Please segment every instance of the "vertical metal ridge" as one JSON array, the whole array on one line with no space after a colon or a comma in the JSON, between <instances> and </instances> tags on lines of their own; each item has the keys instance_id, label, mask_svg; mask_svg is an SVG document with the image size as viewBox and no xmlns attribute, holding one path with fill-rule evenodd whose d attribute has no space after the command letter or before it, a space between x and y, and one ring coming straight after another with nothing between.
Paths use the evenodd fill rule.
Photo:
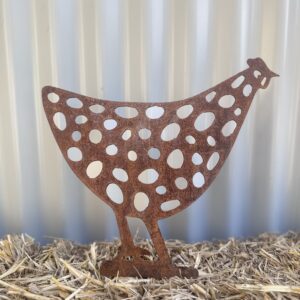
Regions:
<instances>
[{"instance_id":1,"label":"vertical metal ridge","mask_svg":"<svg viewBox=\"0 0 300 300\"><path fill-rule=\"evenodd\" d=\"M3 202L1 206L3 210L2 217L5 223L5 228L13 232L17 232L21 231L23 227L22 210L22 205L21 198L22 194L21 185L20 162L19 137L17 127L16 100L14 74L12 66L13 62L13 58L11 48L10 30L11 26L9 19L10 13L8 7L7 1L1 1L2 9L2 14L1 18L3 21L2 31L3 29L3 50L2 54L6 64L6 68L0 68L7 71L3 74L7 79L6 96L1 88L0 94L4 101L3 106L6 103L8 111L5 111L2 106L0 113L5 114L1 117L1 121L5 123L1 125L1 129L5 129L2 134L3 142L1 145L7 145L4 149L5 156L1 158L1 169L3 173L1 177L3 181L2 187L4 188L3 195Z\"/></svg>"}]
</instances>

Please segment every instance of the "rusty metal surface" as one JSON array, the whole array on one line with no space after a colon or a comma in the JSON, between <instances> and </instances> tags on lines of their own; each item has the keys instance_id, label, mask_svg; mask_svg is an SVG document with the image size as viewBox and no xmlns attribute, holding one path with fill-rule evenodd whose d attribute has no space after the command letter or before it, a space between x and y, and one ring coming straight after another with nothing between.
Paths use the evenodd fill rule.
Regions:
<instances>
[{"instance_id":1,"label":"rusty metal surface","mask_svg":"<svg viewBox=\"0 0 300 300\"><path fill-rule=\"evenodd\" d=\"M197 270L176 268L172 265L162 236L157 223L161 219L172 215L182 210L202 195L219 172L234 143L257 90L268 86L271 78L277 75L268 69L260 58L248 59L248 68L225 81L202 93L180 101L153 103L108 101L84 96L58 88L47 86L43 88L42 93L44 107L51 129L64 157L71 168L83 183L114 210L118 224L122 245L117 257L101 266L101 274L107 276L137 276L161 278L179 275L187 277L197 277ZM149 260L148 253L134 245L127 223L127 216L140 218L146 225L157 253L156 261Z\"/></svg>"}]
</instances>

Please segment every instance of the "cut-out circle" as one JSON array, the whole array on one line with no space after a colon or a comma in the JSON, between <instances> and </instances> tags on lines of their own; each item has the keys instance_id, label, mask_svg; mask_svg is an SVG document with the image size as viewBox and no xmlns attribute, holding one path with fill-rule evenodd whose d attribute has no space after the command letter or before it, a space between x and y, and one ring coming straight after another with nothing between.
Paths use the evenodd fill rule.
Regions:
<instances>
[{"instance_id":1,"label":"cut-out circle","mask_svg":"<svg viewBox=\"0 0 300 300\"><path fill-rule=\"evenodd\" d=\"M153 106L146 109L146 116L150 119L157 119L163 116L164 113L164 109L162 107L158 106Z\"/></svg>"},{"instance_id":2,"label":"cut-out circle","mask_svg":"<svg viewBox=\"0 0 300 300\"><path fill-rule=\"evenodd\" d=\"M72 137L73 141L78 142L81 138L81 133L79 131L75 131L72 133Z\"/></svg>"},{"instance_id":3,"label":"cut-out circle","mask_svg":"<svg viewBox=\"0 0 300 300\"><path fill-rule=\"evenodd\" d=\"M165 186L158 186L156 189L156 193L160 195L164 195L166 192L167 191Z\"/></svg>"},{"instance_id":4,"label":"cut-out circle","mask_svg":"<svg viewBox=\"0 0 300 300\"><path fill-rule=\"evenodd\" d=\"M196 142L195 138L193 136L189 135L188 136L187 135L185 139L188 144L195 144Z\"/></svg>"},{"instance_id":5,"label":"cut-out circle","mask_svg":"<svg viewBox=\"0 0 300 300\"><path fill-rule=\"evenodd\" d=\"M100 143L102 139L102 135L101 131L100 131L97 129L92 129L89 133L89 139L92 143L96 144Z\"/></svg>"},{"instance_id":6,"label":"cut-out circle","mask_svg":"<svg viewBox=\"0 0 300 300\"><path fill-rule=\"evenodd\" d=\"M66 120L66 119L65 115L61 112L56 112L53 117L53 121L56 127L61 131L65 130L67 125Z\"/></svg>"},{"instance_id":7,"label":"cut-out circle","mask_svg":"<svg viewBox=\"0 0 300 300\"><path fill-rule=\"evenodd\" d=\"M117 124L116 120L112 119L108 119L106 120L105 120L103 124L106 129L109 130L114 130L112 129L116 128Z\"/></svg>"},{"instance_id":8,"label":"cut-out circle","mask_svg":"<svg viewBox=\"0 0 300 300\"><path fill-rule=\"evenodd\" d=\"M202 156L198 153L194 153L192 157L192 161L194 165L201 165L203 161L203 160Z\"/></svg>"},{"instance_id":9,"label":"cut-out circle","mask_svg":"<svg viewBox=\"0 0 300 300\"><path fill-rule=\"evenodd\" d=\"M136 161L137 159L137 153L135 151L131 150L128 152L128 159L131 161Z\"/></svg>"},{"instance_id":10,"label":"cut-out circle","mask_svg":"<svg viewBox=\"0 0 300 300\"><path fill-rule=\"evenodd\" d=\"M215 117L214 113L210 112L204 112L206 113L201 113L196 119L194 123L195 129L201 132L206 130L210 127L211 127L215 119Z\"/></svg>"},{"instance_id":11,"label":"cut-out circle","mask_svg":"<svg viewBox=\"0 0 300 300\"><path fill-rule=\"evenodd\" d=\"M92 161L88 166L86 170L86 173L89 178L93 179L99 176L102 170L103 166L103 165L101 161Z\"/></svg>"},{"instance_id":12,"label":"cut-out circle","mask_svg":"<svg viewBox=\"0 0 300 300\"><path fill-rule=\"evenodd\" d=\"M231 95L225 95L223 96L219 99L218 104L223 108L228 108L232 107L235 102L235 98Z\"/></svg>"},{"instance_id":13,"label":"cut-out circle","mask_svg":"<svg viewBox=\"0 0 300 300\"><path fill-rule=\"evenodd\" d=\"M124 182L128 181L128 175L126 171L124 169L120 168L114 168L112 172L113 176L118 180L122 182Z\"/></svg>"},{"instance_id":14,"label":"cut-out circle","mask_svg":"<svg viewBox=\"0 0 300 300\"><path fill-rule=\"evenodd\" d=\"M187 105L185 105L179 108L178 108L176 113L177 113L178 118L183 119L187 118L193 111L193 106L189 104Z\"/></svg>"},{"instance_id":15,"label":"cut-out circle","mask_svg":"<svg viewBox=\"0 0 300 300\"><path fill-rule=\"evenodd\" d=\"M243 88L243 92L244 96L248 97L251 93L252 91L252 86L249 84L245 85L245 87Z\"/></svg>"},{"instance_id":16,"label":"cut-out circle","mask_svg":"<svg viewBox=\"0 0 300 300\"><path fill-rule=\"evenodd\" d=\"M184 161L184 157L182 151L179 149L175 149L169 154L167 159L167 163L170 167L174 169L178 169L182 167Z\"/></svg>"},{"instance_id":17,"label":"cut-out circle","mask_svg":"<svg viewBox=\"0 0 300 300\"><path fill-rule=\"evenodd\" d=\"M168 200L170 201L163 202L161 205L161 210L166 212L175 209L180 205L180 201L178 200Z\"/></svg>"},{"instance_id":18,"label":"cut-out circle","mask_svg":"<svg viewBox=\"0 0 300 300\"><path fill-rule=\"evenodd\" d=\"M123 203L123 193L121 189L117 184L112 183L108 185L106 189L106 192L108 196L114 203L119 204Z\"/></svg>"},{"instance_id":19,"label":"cut-out circle","mask_svg":"<svg viewBox=\"0 0 300 300\"><path fill-rule=\"evenodd\" d=\"M207 169L211 171L212 170L215 168L218 163L220 159L220 156L218 152L214 152L210 157L207 163Z\"/></svg>"},{"instance_id":20,"label":"cut-out circle","mask_svg":"<svg viewBox=\"0 0 300 300\"><path fill-rule=\"evenodd\" d=\"M150 148L148 151L148 153L149 157L156 160L160 158L160 153L159 149L155 148Z\"/></svg>"},{"instance_id":21,"label":"cut-out circle","mask_svg":"<svg viewBox=\"0 0 300 300\"><path fill-rule=\"evenodd\" d=\"M201 188L204 184L205 183L205 179L202 173L200 172L198 172L194 174L193 177L193 185L197 188Z\"/></svg>"},{"instance_id":22,"label":"cut-out circle","mask_svg":"<svg viewBox=\"0 0 300 300\"><path fill-rule=\"evenodd\" d=\"M256 70L253 72L254 77L257 78L261 75L262 75L260 71Z\"/></svg>"},{"instance_id":23,"label":"cut-out circle","mask_svg":"<svg viewBox=\"0 0 300 300\"><path fill-rule=\"evenodd\" d=\"M127 129L127 131L126 129L122 135L122 139L126 141L129 139L130 139L130 138L132 134L131 130Z\"/></svg>"},{"instance_id":24,"label":"cut-out circle","mask_svg":"<svg viewBox=\"0 0 300 300\"><path fill-rule=\"evenodd\" d=\"M57 103L60 99L59 95L53 92L52 92L48 94L47 97L49 101L53 103Z\"/></svg>"},{"instance_id":25,"label":"cut-out circle","mask_svg":"<svg viewBox=\"0 0 300 300\"><path fill-rule=\"evenodd\" d=\"M234 130L236 129L237 123L235 121L231 120L227 122L222 128L222 134L226 137L227 137L233 134Z\"/></svg>"},{"instance_id":26,"label":"cut-out circle","mask_svg":"<svg viewBox=\"0 0 300 300\"><path fill-rule=\"evenodd\" d=\"M102 113L105 109L104 106L103 106L99 104L93 104L95 105L91 105L89 108L90 111L94 113L98 114Z\"/></svg>"},{"instance_id":27,"label":"cut-out circle","mask_svg":"<svg viewBox=\"0 0 300 300\"><path fill-rule=\"evenodd\" d=\"M80 115L75 118L75 123L79 125L85 124L88 120L86 116L82 115Z\"/></svg>"},{"instance_id":28,"label":"cut-out circle","mask_svg":"<svg viewBox=\"0 0 300 300\"><path fill-rule=\"evenodd\" d=\"M77 98L68 98L66 102L68 106L75 109L79 109L83 107L83 105L82 101Z\"/></svg>"},{"instance_id":29,"label":"cut-out circle","mask_svg":"<svg viewBox=\"0 0 300 300\"><path fill-rule=\"evenodd\" d=\"M106 153L111 156L116 155L118 151L118 149L116 145L112 144L106 147Z\"/></svg>"},{"instance_id":30,"label":"cut-out circle","mask_svg":"<svg viewBox=\"0 0 300 300\"><path fill-rule=\"evenodd\" d=\"M187 180L183 177L179 177L175 179L175 184L178 189L183 190L187 188L188 184Z\"/></svg>"},{"instance_id":31,"label":"cut-out circle","mask_svg":"<svg viewBox=\"0 0 300 300\"><path fill-rule=\"evenodd\" d=\"M137 211L141 212L145 210L148 207L149 203L149 198L146 194L142 192L139 192L135 194L134 201L134 205Z\"/></svg>"},{"instance_id":32,"label":"cut-out circle","mask_svg":"<svg viewBox=\"0 0 300 300\"><path fill-rule=\"evenodd\" d=\"M179 134L180 130L180 126L176 123L172 123L168 125L162 130L161 137L161 139L164 141L170 141L174 139L176 139Z\"/></svg>"},{"instance_id":33,"label":"cut-out circle","mask_svg":"<svg viewBox=\"0 0 300 300\"><path fill-rule=\"evenodd\" d=\"M242 74L241 76L240 76L233 81L231 85L233 89L234 88L237 88L244 82L245 78Z\"/></svg>"},{"instance_id":34,"label":"cut-out circle","mask_svg":"<svg viewBox=\"0 0 300 300\"><path fill-rule=\"evenodd\" d=\"M208 136L207 138L207 142L211 147L212 145L212 147L216 145L216 141L212 136Z\"/></svg>"},{"instance_id":35,"label":"cut-out circle","mask_svg":"<svg viewBox=\"0 0 300 300\"><path fill-rule=\"evenodd\" d=\"M205 97L207 102L211 102L215 97L216 96L216 92L214 91L210 92L210 93L205 96L207 97Z\"/></svg>"},{"instance_id":36,"label":"cut-out circle","mask_svg":"<svg viewBox=\"0 0 300 300\"><path fill-rule=\"evenodd\" d=\"M241 114L241 109L240 108L236 108L234 112L235 115L238 116Z\"/></svg>"},{"instance_id":37,"label":"cut-out circle","mask_svg":"<svg viewBox=\"0 0 300 300\"><path fill-rule=\"evenodd\" d=\"M159 174L155 169L151 169L151 168L143 171L139 174L138 179L139 181L145 184L151 184L158 180Z\"/></svg>"},{"instance_id":38,"label":"cut-out circle","mask_svg":"<svg viewBox=\"0 0 300 300\"><path fill-rule=\"evenodd\" d=\"M143 129L140 129L138 133L140 138L144 140L149 139L151 135L151 131L150 130L146 128L141 128Z\"/></svg>"},{"instance_id":39,"label":"cut-out circle","mask_svg":"<svg viewBox=\"0 0 300 300\"><path fill-rule=\"evenodd\" d=\"M138 112L136 108L127 106L122 106L124 107L119 107L115 109L115 111L118 116L123 118L128 119L134 118L138 116Z\"/></svg>"},{"instance_id":40,"label":"cut-out circle","mask_svg":"<svg viewBox=\"0 0 300 300\"><path fill-rule=\"evenodd\" d=\"M70 160L74 162L78 162L81 161L83 156L81 150L79 148L75 147L70 147L67 151L67 155Z\"/></svg>"}]
</instances>

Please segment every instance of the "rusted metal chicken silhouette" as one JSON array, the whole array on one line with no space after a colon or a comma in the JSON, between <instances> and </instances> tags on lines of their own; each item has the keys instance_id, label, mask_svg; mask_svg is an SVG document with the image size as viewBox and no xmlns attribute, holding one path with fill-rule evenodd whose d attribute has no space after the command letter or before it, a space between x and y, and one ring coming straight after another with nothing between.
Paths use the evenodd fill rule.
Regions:
<instances>
[{"instance_id":1,"label":"rusted metal chicken silhouette","mask_svg":"<svg viewBox=\"0 0 300 300\"><path fill-rule=\"evenodd\" d=\"M43 87L42 93L44 108L54 136L68 164L83 183L112 208L116 216L122 242L118 254L113 260L104 262L100 268L100 274L107 276L137 276L161 278L179 275L189 277L198 276L195 269L178 268L172 265L165 243L158 226L158 220L178 213L196 200L209 186L219 172L235 141L257 89L265 89L269 84L271 78L278 75L270 71L261 58L248 59L248 68L225 81L197 95L180 101L155 103L121 102L95 99L50 86ZM127 222L126 216L140 218L146 225L157 253L157 259L150 259L146 250L136 246L133 241Z\"/></svg>"}]
</instances>

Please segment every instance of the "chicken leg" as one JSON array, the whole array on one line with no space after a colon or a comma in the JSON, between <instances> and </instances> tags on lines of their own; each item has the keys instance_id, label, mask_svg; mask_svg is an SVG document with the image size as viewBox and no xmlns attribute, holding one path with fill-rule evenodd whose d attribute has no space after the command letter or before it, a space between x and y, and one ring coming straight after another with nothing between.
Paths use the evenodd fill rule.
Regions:
<instances>
[{"instance_id":1,"label":"chicken leg","mask_svg":"<svg viewBox=\"0 0 300 300\"><path fill-rule=\"evenodd\" d=\"M175 276L192 277L197 277L198 273L196 269L191 268L175 267L172 263L163 238L156 220L152 221L145 221L145 223L157 254L158 258L155 260L146 259L146 256L151 257L150 252L145 249L135 246L129 229L127 219L117 215L117 220L120 232L120 235L122 244L117 255L113 260L104 262L100 269L100 274L108 277L121 276L137 276L146 278L150 275L158 279L167 278Z\"/></svg>"},{"instance_id":2,"label":"chicken leg","mask_svg":"<svg viewBox=\"0 0 300 300\"><path fill-rule=\"evenodd\" d=\"M121 256L123 260L124 259L130 260L136 258L138 258L144 255L150 255L150 252L145 249L135 246L130 230L128 224L127 218L123 216L120 216L116 215L117 219L118 228L119 228L121 242L121 246L119 251L118 256Z\"/></svg>"},{"instance_id":3,"label":"chicken leg","mask_svg":"<svg viewBox=\"0 0 300 300\"><path fill-rule=\"evenodd\" d=\"M198 276L198 272L195 268L180 267L176 267L173 265L166 246L162 235L156 220L152 220L146 223L146 225L150 234L153 244L158 256L158 260L160 267L159 273L157 276L160 278L178 276L190 278L195 278Z\"/></svg>"},{"instance_id":4,"label":"chicken leg","mask_svg":"<svg viewBox=\"0 0 300 300\"><path fill-rule=\"evenodd\" d=\"M149 251L135 245L129 228L127 219L124 215L119 215L116 211L116 216L117 222L119 229L121 241L121 245L118 254L113 259L109 261L105 261L101 266L100 271L101 275L109 277L118 276L136 276L149 277L148 266L151 261L147 261L145 256L150 256L151 255Z\"/></svg>"}]
</instances>

